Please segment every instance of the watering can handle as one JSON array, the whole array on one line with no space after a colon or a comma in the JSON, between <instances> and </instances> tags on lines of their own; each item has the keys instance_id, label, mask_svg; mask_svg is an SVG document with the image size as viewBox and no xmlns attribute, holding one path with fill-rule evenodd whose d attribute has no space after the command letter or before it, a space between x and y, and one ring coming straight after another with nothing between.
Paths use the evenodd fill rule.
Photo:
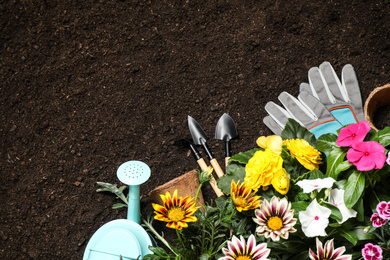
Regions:
<instances>
[{"instance_id":1,"label":"watering can handle","mask_svg":"<svg viewBox=\"0 0 390 260\"><path fill-rule=\"evenodd\" d=\"M129 191L128 206L127 219L136 223L140 224L140 187L139 185L135 185L133 186L129 186Z\"/></svg>"}]
</instances>

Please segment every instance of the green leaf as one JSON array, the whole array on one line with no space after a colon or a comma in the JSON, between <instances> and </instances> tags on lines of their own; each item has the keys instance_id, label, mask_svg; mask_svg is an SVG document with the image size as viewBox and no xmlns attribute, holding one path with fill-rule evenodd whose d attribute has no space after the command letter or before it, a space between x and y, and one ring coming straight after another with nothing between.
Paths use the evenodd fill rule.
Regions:
<instances>
[{"instance_id":1,"label":"green leaf","mask_svg":"<svg viewBox=\"0 0 390 260\"><path fill-rule=\"evenodd\" d=\"M385 128L381 130L378 132L379 138L379 143L385 147L390 145L390 127L385 127Z\"/></svg>"},{"instance_id":2,"label":"green leaf","mask_svg":"<svg viewBox=\"0 0 390 260\"><path fill-rule=\"evenodd\" d=\"M224 193L228 195L230 194L231 188L231 183L233 179L234 179L236 183L239 181L241 182L239 183L243 183L245 178L246 173L245 172L245 167L240 167L242 168L236 168L230 171L226 174L219 178L217 182L218 186L221 190Z\"/></svg>"},{"instance_id":3,"label":"green leaf","mask_svg":"<svg viewBox=\"0 0 390 260\"><path fill-rule=\"evenodd\" d=\"M306 211L307 206L308 208L309 202L301 201L296 201L298 202L293 202L291 203L292 207L293 210L294 208L294 216L298 216L299 212L304 211Z\"/></svg>"},{"instance_id":4,"label":"green leaf","mask_svg":"<svg viewBox=\"0 0 390 260\"><path fill-rule=\"evenodd\" d=\"M340 211L337 207L332 204L327 202L323 202L321 205L331 210L331 216L329 216L337 221L340 221L341 223L342 219L342 215Z\"/></svg>"},{"instance_id":5,"label":"green leaf","mask_svg":"<svg viewBox=\"0 0 390 260\"><path fill-rule=\"evenodd\" d=\"M96 190L98 192L102 192L106 191L110 192L114 194L119 198L125 203L126 203L127 205L128 201L126 197L123 193L123 190L127 187L125 186L121 186L119 189L116 184L107 183L103 182L97 182L97 184L103 187Z\"/></svg>"},{"instance_id":6,"label":"green leaf","mask_svg":"<svg viewBox=\"0 0 390 260\"><path fill-rule=\"evenodd\" d=\"M351 230L338 229L338 233L354 245L356 245L356 244L358 240L358 239L357 235Z\"/></svg>"},{"instance_id":7,"label":"green leaf","mask_svg":"<svg viewBox=\"0 0 390 260\"><path fill-rule=\"evenodd\" d=\"M114 204L112 207L112 209L117 209L125 207L127 207L127 204L121 203L116 203L118 204Z\"/></svg>"},{"instance_id":8,"label":"green leaf","mask_svg":"<svg viewBox=\"0 0 390 260\"><path fill-rule=\"evenodd\" d=\"M324 153L328 154L333 150L338 147L336 143L337 139L337 135L336 135L332 133L328 133L330 134L325 134L320 136L317 140L316 145L316 149Z\"/></svg>"},{"instance_id":9,"label":"green leaf","mask_svg":"<svg viewBox=\"0 0 390 260\"><path fill-rule=\"evenodd\" d=\"M280 136L281 136L283 140L290 139L303 139L307 141L311 146L315 147L316 141L316 139L313 133L309 132L306 128L303 127L297 122L293 119L289 118Z\"/></svg>"},{"instance_id":10,"label":"green leaf","mask_svg":"<svg viewBox=\"0 0 390 260\"><path fill-rule=\"evenodd\" d=\"M329 154L327 161L327 168L326 175L327 177L331 177L336 180L337 180L339 173L348 169L352 165L348 163L350 162L345 163L344 161L345 155L346 157L346 152L342 149L338 147L338 148L333 149Z\"/></svg>"},{"instance_id":11,"label":"green leaf","mask_svg":"<svg viewBox=\"0 0 390 260\"><path fill-rule=\"evenodd\" d=\"M357 213L357 217L356 215L357 220L362 222L363 220L364 222L364 211L363 198L361 197L353 207L353 208Z\"/></svg>"},{"instance_id":12,"label":"green leaf","mask_svg":"<svg viewBox=\"0 0 390 260\"><path fill-rule=\"evenodd\" d=\"M357 202L362 195L365 185L365 176L362 172L358 171L354 171L349 177L345 187L344 200L345 204L348 209L352 208Z\"/></svg>"},{"instance_id":13,"label":"green leaf","mask_svg":"<svg viewBox=\"0 0 390 260\"><path fill-rule=\"evenodd\" d=\"M371 240L375 239L375 237L374 233L370 232L364 232L364 229L367 227L361 226L357 226L353 231L356 235L359 241L360 240Z\"/></svg>"},{"instance_id":14,"label":"green leaf","mask_svg":"<svg viewBox=\"0 0 390 260\"><path fill-rule=\"evenodd\" d=\"M255 148L245 152L241 152L230 157L229 162L237 162L244 165L248 163L249 159L251 159L257 151L261 150L263 150L259 148Z\"/></svg>"},{"instance_id":15,"label":"green leaf","mask_svg":"<svg viewBox=\"0 0 390 260\"><path fill-rule=\"evenodd\" d=\"M313 171L308 172L308 179L310 180L319 179L323 179L325 178L324 174L320 171L316 169L311 170Z\"/></svg>"}]
</instances>

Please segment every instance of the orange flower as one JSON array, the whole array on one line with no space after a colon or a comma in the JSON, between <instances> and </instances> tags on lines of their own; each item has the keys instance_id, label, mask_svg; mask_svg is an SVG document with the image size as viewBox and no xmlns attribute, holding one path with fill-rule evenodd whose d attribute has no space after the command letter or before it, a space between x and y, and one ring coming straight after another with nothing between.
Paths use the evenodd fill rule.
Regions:
<instances>
[{"instance_id":1,"label":"orange flower","mask_svg":"<svg viewBox=\"0 0 390 260\"><path fill-rule=\"evenodd\" d=\"M196 216L193 215L199 207L195 207L196 201L191 196L187 196L184 198L177 196L177 190L175 190L172 198L169 192L164 195L160 195L163 202L163 206L158 204L153 203L152 205L154 209L156 214L154 218L157 220L167 222L167 227L179 230L188 227L188 222L196 222L197 220Z\"/></svg>"},{"instance_id":2,"label":"orange flower","mask_svg":"<svg viewBox=\"0 0 390 260\"><path fill-rule=\"evenodd\" d=\"M231 197L236 207L239 212L254 209L259 207L260 197L261 196L254 196L255 192L251 193L251 189L246 187L244 183L240 185L238 180L237 185L234 180L233 178L231 185Z\"/></svg>"}]
</instances>

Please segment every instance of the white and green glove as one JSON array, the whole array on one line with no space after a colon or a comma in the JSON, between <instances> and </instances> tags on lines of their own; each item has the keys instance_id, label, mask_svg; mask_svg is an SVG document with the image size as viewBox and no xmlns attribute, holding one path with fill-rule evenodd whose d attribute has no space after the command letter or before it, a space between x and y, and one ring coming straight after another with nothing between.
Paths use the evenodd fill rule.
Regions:
<instances>
[{"instance_id":1,"label":"white and green glove","mask_svg":"<svg viewBox=\"0 0 390 260\"><path fill-rule=\"evenodd\" d=\"M325 61L318 67L311 68L308 73L309 83L302 83L300 86L300 92L307 92L311 94L321 101L335 118L343 125L347 125L353 123L357 123L364 120L364 114L360 90L356 74L352 65L348 64L343 67L341 77L341 83L330 63Z\"/></svg>"},{"instance_id":2,"label":"white and green glove","mask_svg":"<svg viewBox=\"0 0 390 260\"><path fill-rule=\"evenodd\" d=\"M352 123L357 123L364 120L364 115L360 90L355 71L352 65L348 64L343 67L342 72L342 81L341 83L333 68L329 62L323 62L320 66L311 68L308 73L309 79L309 83L301 83L298 100L286 92L280 93L279 98L284 107L279 106L272 102L268 102L265 107L269 115L262 120L274 134L280 135L286 123L288 118L293 118L304 127L314 134L317 138L323 134L330 133L334 133L343 126Z\"/></svg>"},{"instance_id":3,"label":"white and green glove","mask_svg":"<svg viewBox=\"0 0 390 260\"><path fill-rule=\"evenodd\" d=\"M297 99L288 93L283 91L278 97L279 101L282 103L283 107L280 106L271 101L266 104L265 109L269 115L262 120L272 132L277 135L280 135L289 117L292 118L315 135L316 138L327 133L336 133L342 126L332 115L324 105L316 98L308 92L301 92Z\"/></svg>"}]
</instances>

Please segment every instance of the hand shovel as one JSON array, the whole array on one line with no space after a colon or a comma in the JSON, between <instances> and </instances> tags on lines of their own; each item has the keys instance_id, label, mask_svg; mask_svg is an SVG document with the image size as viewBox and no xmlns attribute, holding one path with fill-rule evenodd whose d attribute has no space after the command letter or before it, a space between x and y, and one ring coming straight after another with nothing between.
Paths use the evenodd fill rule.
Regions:
<instances>
[{"instance_id":1,"label":"hand shovel","mask_svg":"<svg viewBox=\"0 0 390 260\"><path fill-rule=\"evenodd\" d=\"M193 143L190 140L186 139L182 139L175 142L176 145L182 145L188 147L191 151L196 160L202 171L206 171L208 167L204 160L200 155L197 149ZM218 188L217 183L214 177L215 176L212 176L210 182L209 182L217 196L219 197L223 195L222 191Z\"/></svg>"},{"instance_id":2,"label":"hand shovel","mask_svg":"<svg viewBox=\"0 0 390 260\"><path fill-rule=\"evenodd\" d=\"M190 116L188 116L188 121L189 129L191 133L193 140L196 145L201 145L205 151L206 155L209 159L212 166L218 177L220 177L224 175L224 173L216 159L214 158L213 154L208 147L206 143L206 141L208 138L206 134L203 130L202 128L196 120Z\"/></svg>"},{"instance_id":3,"label":"hand shovel","mask_svg":"<svg viewBox=\"0 0 390 260\"><path fill-rule=\"evenodd\" d=\"M239 135L238 134L235 122L234 121L228 114L224 113L220 118L217 123L215 133L215 139L219 140L223 140L225 143L225 166L229 165L228 164L228 161L231 156L231 151L230 140L235 138Z\"/></svg>"}]
</instances>

